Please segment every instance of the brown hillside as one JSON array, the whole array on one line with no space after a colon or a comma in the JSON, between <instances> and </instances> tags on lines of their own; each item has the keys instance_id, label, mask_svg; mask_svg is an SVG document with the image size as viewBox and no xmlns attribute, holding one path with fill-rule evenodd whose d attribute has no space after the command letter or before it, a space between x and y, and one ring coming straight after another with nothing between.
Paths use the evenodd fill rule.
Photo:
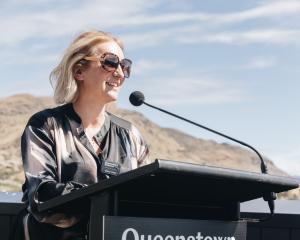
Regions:
<instances>
[{"instance_id":1,"label":"brown hillside","mask_svg":"<svg viewBox=\"0 0 300 240\"><path fill-rule=\"evenodd\" d=\"M150 146L150 159L170 159L182 161L187 161L193 163L231 168L249 171L259 172L260 161L256 155L246 149L224 143L220 144L213 141L200 139L196 138L174 129L162 128L144 117L138 112L121 109L117 109L113 104L108 109L115 114L132 122L140 130ZM43 97L36 97L26 94L20 94L0 100L0 190L5 190L20 191L21 184L24 180L24 176L21 163L20 150L20 137L22 132L29 117L34 113L42 109L54 106L53 102L51 98ZM275 166L272 161L266 159L270 174L279 175L288 175ZM287 197L296 198L299 196L299 190L290 193Z\"/></svg>"}]
</instances>

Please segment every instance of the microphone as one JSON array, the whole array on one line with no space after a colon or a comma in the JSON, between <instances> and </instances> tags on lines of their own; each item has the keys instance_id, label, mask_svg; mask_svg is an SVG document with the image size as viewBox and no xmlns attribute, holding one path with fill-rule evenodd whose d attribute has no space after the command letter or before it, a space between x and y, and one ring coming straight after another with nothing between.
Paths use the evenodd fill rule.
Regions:
<instances>
[{"instance_id":1,"label":"microphone","mask_svg":"<svg viewBox=\"0 0 300 240\"><path fill-rule=\"evenodd\" d=\"M196 126L204 129L214 133L228 139L232 141L240 144L248 148L249 148L256 153L259 158L261 163L260 167L263 174L267 174L268 170L264 160L263 159L261 155L255 148L250 145L246 143L229 136L217 131L197 123L185 118L165 110L145 102L145 97L143 93L139 91L135 91L130 94L129 99L130 103L135 106L139 106L143 104L172 116L187 122ZM270 216L271 218L274 214L274 207L275 209L274 200L276 199L276 195L273 191L271 193L264 196L263 199L268 202L271 214ZM265 220L269 219L268 217L267 219L263 219Z\"/></svg>"},{"instance_id":2,"label":"microphone","mask_svg":"<svg viewBox=\"0 0 300 240\"><path fill-rule=\"evenodd\" d=\"M129 97L129 100L131 104L135 106L139 106L143 104L145 99L145 98L143 93L139 91L134 91L136 92L132 92Z\"/></svg>"}]
</instances>

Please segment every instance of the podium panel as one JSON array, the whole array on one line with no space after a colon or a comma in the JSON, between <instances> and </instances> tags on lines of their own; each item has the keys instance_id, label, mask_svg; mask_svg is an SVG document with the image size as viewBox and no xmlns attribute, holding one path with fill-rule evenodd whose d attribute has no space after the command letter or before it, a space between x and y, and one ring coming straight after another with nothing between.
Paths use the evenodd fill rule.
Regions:
<instances>
[{"instance_id":1,"label":"podium panel","mask_svg":"<svg viewBox=\"0 0 300 240\"><path fill-rule=\"evenodd\" d=\"M46 211L83 211L90 215L88 228L89 240L113 239L124 240L229 240L246 239L246 223L238 221L240 217L240 203L251 200L264 197L272 192L278 193L298 187L298 183L295 179L264 174L254 173L222 168L204 166L173 161L157 160L150 164L83 188L40 204L37 209L41 212Z\"/></svg>"},{"instance_id":2,"label":"podium panel","mask_svg":"<svg viewBox=\"0 0 300 240\"><path fill-rule=\"evenodd\" d=\"M113 216L103 216L103 230L102 237L98 240L246 240L246 222L238 221L235 222L231 221L210 221L198 220L176 219L152 218L119 217Z\"/></svg>"}]
</instances>

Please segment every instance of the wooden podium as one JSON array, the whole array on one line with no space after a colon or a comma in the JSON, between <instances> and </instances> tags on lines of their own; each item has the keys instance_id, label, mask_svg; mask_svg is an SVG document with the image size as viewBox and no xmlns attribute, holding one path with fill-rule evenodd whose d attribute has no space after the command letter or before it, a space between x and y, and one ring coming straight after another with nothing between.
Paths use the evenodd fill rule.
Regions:
<instances>
[{"instance_id":1,"label":"wooden podium","mask_svg":"<svg viewBox=\"0 0 300 240\"><path fill-rule=\"evenodd\" d=\"M240 203L262 197L271 192L278 193L299 187L297 181L291 178L275 176L265 174L253 173L229 169L205 166L165 160L157 160L153 163L111 178L59 197L50 200L39 205L39 211L61 211L80 212L85 211L89 216L89 240L124 239L142 240L139 234L143 231L145 240L147 239L145 234L149 229L148 238L152 230L156 235L151 240L176 240L175 236L183 236L180 231L187 231L191 227L185 238L189 240L198 239L213 239L214 233L214 226L228 237L218 239L245 239L245 223L240 220ZM142 228L138 231L135 227L135 223ZM117 230L118 226L122 226L122 230ZM210 232L204 234L205 228ZM202 230L196 230L198 225Z\"/></svg>"}]
</instances>

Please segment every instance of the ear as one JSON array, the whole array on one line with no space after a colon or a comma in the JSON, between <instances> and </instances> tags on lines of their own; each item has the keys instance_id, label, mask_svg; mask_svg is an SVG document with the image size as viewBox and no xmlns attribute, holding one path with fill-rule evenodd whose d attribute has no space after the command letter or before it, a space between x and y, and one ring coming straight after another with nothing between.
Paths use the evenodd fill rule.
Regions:
<instances>
[{"instance_id":1,"label":"ear","mask_svg":"<svg viewBox=\"0 0 300 240\"><path fill-rule=\"evenodd\" d=\"M83 73L82 69L78 68L76 70L75 68L74 74L74 78L79 81L82 81L83 79Z\"/></svg>"}]
</instances>

